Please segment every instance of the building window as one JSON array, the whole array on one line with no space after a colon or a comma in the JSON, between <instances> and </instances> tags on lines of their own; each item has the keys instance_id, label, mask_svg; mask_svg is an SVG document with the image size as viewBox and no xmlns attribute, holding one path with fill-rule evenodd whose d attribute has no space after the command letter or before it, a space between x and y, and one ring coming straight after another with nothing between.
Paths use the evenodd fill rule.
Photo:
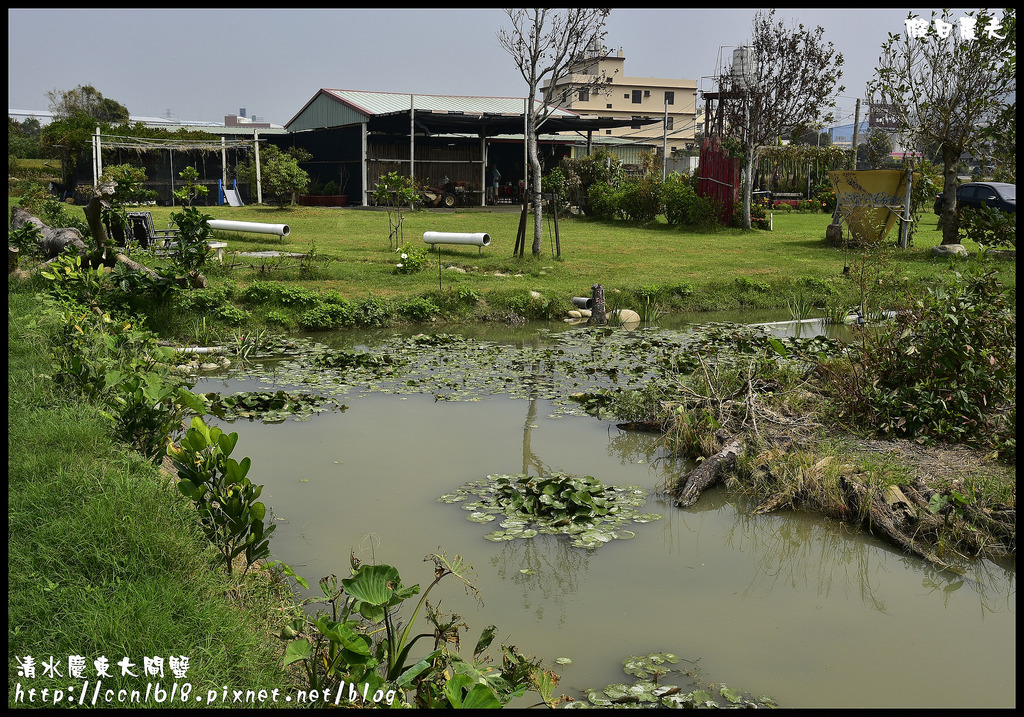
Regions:
<instances>
[{"instance_id":1,"label":"building window","mask_svg":"<svg viewBox=\"0 0 1024 717\"><path fill-rule=\"evenodd\" d=\"M631 129L638 130L643 128L643 124L636 123L631 125ZM641 119L641 117L635 116L634 116L630 119L637 120Z\"/></svg>"},{"instance_id":2,"label":"building window","mask_svg":"<svg viewBox=\"0 0 1024 717\"><path fill-rule=\"evenodd\" d=\"M612 104L606 104L606 109L612 109Z\"/></svg>"},{"instance_id":3,"label":"building window","mask_svg":"<svg viewBox=\"0 0 1024 717\"><path fill-rule=\"evenodd\" d=\"M666 127L667 130L673 130L674 128L674 118L670 116L670 117L667 118Z\"/></svg>"},{"instance_id":4,"label":"building window","mask_svg":"<svg viewBox=\"0 0 1024 717\"><path fill-rule=\"evenodd\" d=\"M612 134L612 130L610 129L605 129L606 135L610 135Z\"/></svg>"},{"instance_id":5,"label":"building window","mask_svg":"<svg viewBox=\"0 0 1024 717\"><path fill-rule=\"evenodd\" d=\"M578 99L582 102L586 102L590 100L589 93L589 89L585 88L578 91Z\"/></svg>"},{"instance_id":6,"label":"building window","mask_svg":"<svg viewBox=\"0 0 1024 717\"><path fill-rule=\"evenodd\" d=\"M674 91L665 91L665 103L668 105L674 105Z\"/></svg>"},{"instance_id":7,"label":"building window","mask_svg":"<svg viewBox=\"0 0 1024 717\"><path fill-rule=\"evenodd\" d=\"M632 103L637 104L642 103L642 94L641 90L632 90Z\"/></svg>"}]
</instances>

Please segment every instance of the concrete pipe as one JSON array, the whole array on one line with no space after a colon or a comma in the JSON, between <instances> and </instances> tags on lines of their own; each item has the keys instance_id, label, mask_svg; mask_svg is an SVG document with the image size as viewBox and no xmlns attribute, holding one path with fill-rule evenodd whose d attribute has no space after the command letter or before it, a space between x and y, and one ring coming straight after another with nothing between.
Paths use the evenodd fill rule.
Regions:
<instances>
[{"instance_id":1,"label":"concrete pipe","mask_svg":"<svg viewBox=\"0 0 1024 717\"><path fill-rule=\"evenodd\" d=\"M425 232L423 236L423 241L428 244L434 245L441 244L458 244L482 247L490 245L490 236L486 233L463 233L441 232Z\"/></svg>"},{"instance_id":2,"label":"concrete pipe","mask_svg":"<svg viewBox=\"0 0 1024 717\"><path fill-rule=\"evenodd\" d=\"M589 297L573 297L571 300L574 305L579 309L593 309L594 303L594 299Z\"/></svg>"},{"instance_id":3,"label":"concrete pipe","mask_svg":"<svg viewBox=\"0 0 1024 717\"><path fill-rule=\"evenodd\" d=\"M285 224L277 224L213 219L209 221L209 226L215 230L249 233L272 234L282 236L288 236L290 232L290 227Z\"/></svg>"}]
</instances>

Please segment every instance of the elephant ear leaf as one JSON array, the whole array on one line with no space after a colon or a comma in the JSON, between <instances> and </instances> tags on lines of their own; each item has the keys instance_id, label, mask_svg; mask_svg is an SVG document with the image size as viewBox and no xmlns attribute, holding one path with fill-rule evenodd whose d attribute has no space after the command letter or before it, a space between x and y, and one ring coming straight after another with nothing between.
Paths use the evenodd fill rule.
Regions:
<instances>
[{"instance_id":1,"label":"elephant ear leaf","mask_svg":"<svg viewBox=\"0 0 1024 717\"><path fill-rule=\"evenodd\" d=\"M499 709L503 706L490 687L483 684L477 683L466 695L462 702L462 709Z\"/></svg>"},{"instance_id":2,"label":"elephant ear leaf","mask_svg":"<svg viewBox=\"0 0 1024 717\"><path fill-rule=\"evenodd\" d=\"M474 659L476 659L489 647L495 636L497 629L495 625L490 625L482 631L482 632L474 650Z\"/></svg>"}]
</instances>

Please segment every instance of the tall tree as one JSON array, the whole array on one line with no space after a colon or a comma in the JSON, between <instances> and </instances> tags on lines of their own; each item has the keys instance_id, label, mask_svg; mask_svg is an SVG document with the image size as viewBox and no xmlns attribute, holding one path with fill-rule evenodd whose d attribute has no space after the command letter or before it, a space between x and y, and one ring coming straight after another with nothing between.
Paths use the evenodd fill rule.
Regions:
<instances>
[{"instance_id":1,"label":"tall tree","mask_svg":"<svg viewBox=\"0 0 1024 717\"><path fill-rule=\"evenodd\" d=\"M742 155L743 226L749 230L752 182L760 148L777 144L780 138L799 126L806 127L834 121L830 109L835 106L835 97L846 89L838 83L842 75L843 56L835 50L833 43L823 41L824 28L807 29L801 24L794 28L786 27L783 21L775 19L775 9L757 12L754 19L747 62L722 73L717 78L720 91L728 98L723 105L723 116L731 131L738 134Z\"/></svg>"},{"instance_id":2,"label":"tall tree","mask_svg":"<svg viewBox=\"0 0 1024 717\"><path fill-rule=\"evenodd\" d=\"M534 209L534 237L531 254L540 256L543 231L541 203L542 185L542 168L539 157L537 137L540 127L555 109L555 101L565 88L557 84L585 59L588 48L601 47L606 34L604 25L610 10L597 8L572 8L565 10L513 8L505 11L511 23L511 28L502 28L497 35L499 43L512 57L528 86L527 120L526 139ZM591 78L573 78L575 88L600 84L602 78L595 76ZM542 96L538 102L538 91Z\"/></svg>"},{"instance_id":3,"label":"tall tree","mask_svg":"<svg viewBox=\"0 0 1024 717\"><path fill-rule=\"evenodd\" d=\"M126 107L117 101L105 97L94 87L90 85L80 85L73 89L62 91L53 90L46 93L55 120L67 119L77 114L83 114L94 119L98 122L114 124L127 122L129 118L129 113Z\"/></svg>"},{"instance_id":4,"label":"tall tree","mask_svg":"<svg viewBox=\"0 0 1024 717\"><path fill-rule=\"evenodd\" d=\"M983 154L990 141L1015 146L1015 10L1010 9L997 16L986 10L968 12L956 19L933 12L929 21L909 13L903 34L889 34L873 78L867 85L869 96L877 96L890 106L899 131L918 143L940 145L943 169L942 244L959 244L956 204L957 174L961 156L966 153ZM1005 137L1007 119L1014 134L1008 143Z\"/></svg>"}]
</instances>

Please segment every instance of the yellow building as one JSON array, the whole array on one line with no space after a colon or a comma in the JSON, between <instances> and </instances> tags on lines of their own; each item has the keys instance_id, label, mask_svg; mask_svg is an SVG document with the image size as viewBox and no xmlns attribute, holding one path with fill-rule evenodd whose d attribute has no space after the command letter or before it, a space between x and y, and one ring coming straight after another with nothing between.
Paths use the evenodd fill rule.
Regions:
<instances>
[{"instance_id":1,"label":"yellow building","mask_svg":"<svg viewBox=\"0 0 1024 717\"><path fill-rule=\"evenodd\" d=\"M646 118L663 120L658 123L601 130L605 136L625 138L656 146L659 150L667 145L669 157L675 151L694 148L696 125L697 80L644 77L630 77L625 75L625 59L621 49L614 54L604 48L597 48L588 52L587 58L574 68L574 72L558 82L555 86L564 89L553 96L560 106L581 114L622 119ZM596 75L609 80L599 92L587 86Z\"/></svg>"}]
</instances>

